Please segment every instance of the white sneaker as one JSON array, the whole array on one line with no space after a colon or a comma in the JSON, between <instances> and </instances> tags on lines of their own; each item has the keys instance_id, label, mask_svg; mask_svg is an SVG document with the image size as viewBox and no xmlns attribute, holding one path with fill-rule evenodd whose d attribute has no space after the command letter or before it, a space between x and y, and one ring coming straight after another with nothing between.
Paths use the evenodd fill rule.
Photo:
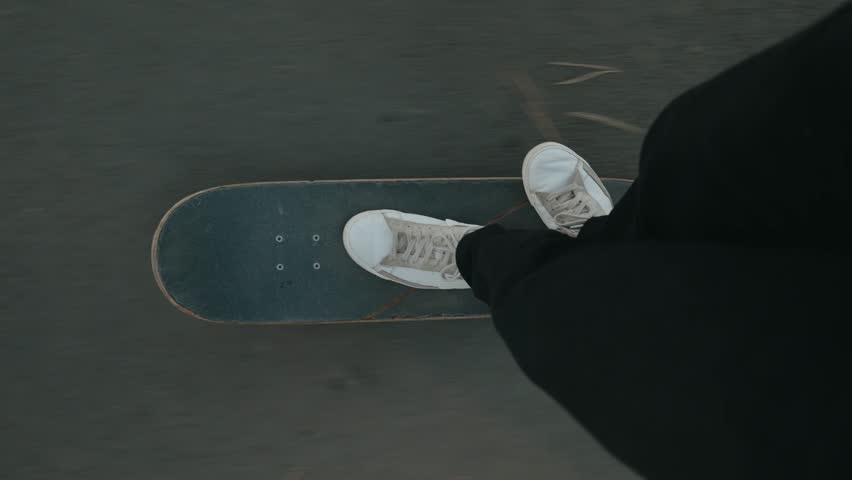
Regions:
<instances>
[{"instance_id":1,"label":"white sneaker","mask_svg":"<svg viewBox=\"0 0 852 480\"><path fill-rule=\"evenodd\" d=\"M529 200L547 227L573 237L577 236L585 222L590 218L609 214L613 207L612 199L601 180L585 160L566 146L553 142L545 142L533 148L526 156L523 166L523 182Z\"/></svg>"},{"instance_id":2,"label":"white sneaker","mask_svg":"<svg viewBox=\"0 0 852 480\"><path fill-rule=\"evenodd\" d=\"M455 254L458 243L464 235L481 227L448 220L443 220L391 210L373 210L357 214L348 221L343 231L343 243L351 258L363 268L379 277L416 288L429 289L465 289L470 287L461 276L456 265Z\"/></svg>"}]
</instances>

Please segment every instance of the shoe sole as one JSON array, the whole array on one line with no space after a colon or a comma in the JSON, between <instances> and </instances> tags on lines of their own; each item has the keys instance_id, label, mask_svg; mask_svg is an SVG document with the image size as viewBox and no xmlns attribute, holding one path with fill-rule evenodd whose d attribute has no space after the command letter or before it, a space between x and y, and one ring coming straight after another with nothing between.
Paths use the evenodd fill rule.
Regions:
<instances>
[{"instance_id":1,"label":"shoe sole","mask_svg":"<svg viewBox=\"0 0 852 480\"><path fill-rule=\"evenodd\" d=\"M567 234L564 230L564 228L557 225L550 214L542 204L535 193L531 191L529 187L530 181L529 181L531 165L534 158L547 149L554 148L564 151L576 158L580 161L583 169L600 187L612 204L611 196L601 180L586 160L568 147L556 142L545 142L538 145L529 151L525 157L522 169L522 175L523 185L529 201L547 228Z\"/></svg>"}]
</instances>

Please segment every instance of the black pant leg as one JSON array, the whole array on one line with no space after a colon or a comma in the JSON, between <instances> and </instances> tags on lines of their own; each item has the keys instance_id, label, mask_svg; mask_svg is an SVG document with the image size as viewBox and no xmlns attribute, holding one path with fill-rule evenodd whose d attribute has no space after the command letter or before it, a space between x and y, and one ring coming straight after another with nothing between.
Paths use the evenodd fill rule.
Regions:
<instances>
[{"instance_id":1,"label":"black pant leg","mask_svg":"<svg viewBox=\"0 0 852 480\"><path fill-rule=\"evenodd\" d=\"M465 236L458 245L456 257L458 267L477 298L493 307L506 298L509 291L538 267L547 264L559 255L564 255L577 240L551 230L508 230L499 225L489 225Z\"/></svg>"},{"instance_id":2,"label":"black pant leg","mask_svg":"<svg viewBox=\"0 0 852 480\"><path fill-rule=\"evenodd\" d=\"M641 238L683 240L711 240L767 246L842 246L852 242L852 222L838 221L847 218L852 205L852 69L852 4L847 4L833 14L804 31L756 55L681 95L664 109L647 134L641 154L640 173L628 197L615 208L610 217L589 222L597 238Z\"/></svg>"},{"instance_id":3,"label":"black pant leg","mask_svg":"<svg viewBox=\"0 0 852 480\"><path fill-rule=\"evenodd\" d=\"M618 458L645 477L655 479L836 478L847 457L849 426L849 334L845 326L845 295L849 285L831 278L831 272L852 269L850 256L806 249L761 249L708 244L645 242L560 242L545 232L518 232L490 226L462 239L457 263L478 297L491 302L494 324L525 373L566 409ZM540 254L528 250L533 245L543 246ZM509 257L508 273L500 270Z\"/></svg>"}]
</instances>

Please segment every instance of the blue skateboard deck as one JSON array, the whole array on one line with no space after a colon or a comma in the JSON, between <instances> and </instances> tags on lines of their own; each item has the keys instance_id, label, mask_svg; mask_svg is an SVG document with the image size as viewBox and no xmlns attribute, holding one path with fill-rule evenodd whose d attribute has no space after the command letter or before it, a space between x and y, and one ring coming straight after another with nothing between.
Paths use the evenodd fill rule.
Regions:
<instances>
[{"instance_id":1,"label":"blue skateboard deck","mask_svg":"<svg viewBox=\"0 0 852 480\"><path fill-rule=\"evenodd\" d=\"M541 229L545 228L528 202L519 178L462 178L458 179L425 179L281 182L240 184L216 187L195 193L179 201L165 215L154 233L151 255L154 278L166 298L182 312L206 321L239 324L290 324L395 321L488 317L488 307L473 297L468 290L417 290L379 278L361 268L349 258L342 243L342 230L349 217L366 210L391 209L474 224L500 223L508 227ZM628 190L630 181L604 179L615 203Z\"/></svg>"}]
</instances>

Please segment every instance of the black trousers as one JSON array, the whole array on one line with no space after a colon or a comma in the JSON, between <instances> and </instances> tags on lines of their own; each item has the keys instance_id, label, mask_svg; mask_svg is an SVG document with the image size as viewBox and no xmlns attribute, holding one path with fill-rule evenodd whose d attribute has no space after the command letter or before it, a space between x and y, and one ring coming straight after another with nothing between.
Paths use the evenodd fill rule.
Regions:
<instances>
[{"instance_id":1,"label":"black trousers","mask_svg":"<svg viewBox=\"0 0 852 480\"><path fill-rule=\"evenodd\" d=\"M476 296L490 305L495 325L524 372L577 418L608 450L639 473L650 479L848 478L850 449L850 361L849 307L852 231L852 10L849 3L817 25L749 59L675 99L660 115L644 140L638 179L609 216L590 220L576 240L551 231L510 231L493 224L463 238L457 253L458 266Z\"/></svg>"}]
</instances>

